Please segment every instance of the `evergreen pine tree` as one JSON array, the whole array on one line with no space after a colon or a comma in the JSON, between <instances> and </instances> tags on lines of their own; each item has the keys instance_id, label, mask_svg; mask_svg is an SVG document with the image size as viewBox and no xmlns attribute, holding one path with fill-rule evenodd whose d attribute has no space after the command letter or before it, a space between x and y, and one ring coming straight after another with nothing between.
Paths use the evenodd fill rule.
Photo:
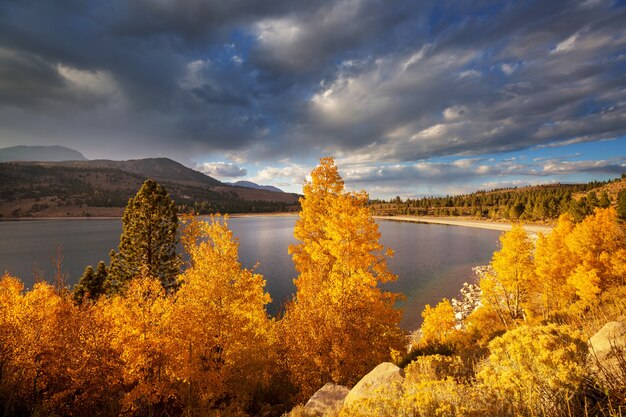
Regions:
<instances>
[{"instance_id":1,"label":"evergreen pine tree","mask_svg":"<svg viewBox=\"0 0 626 417\"><path fill-rule=\"evenodd\" d=\"M622 220L626 220L626 189L622 189L618 194L617 199L617 212L618 218Z\"/></svg>"},{"instance_id":2,"label":"evergreen pine tree","mask_svg":"<svg viewBox=\"0 0 626 417\"><path fill-rule=\"evenodd\" d=\"M593 211L594 208L598 207L600 202L599 201L597 195L594 191L590 191L592 192L589 192L587 197L587 201L589 208L590 211Z\"/></svg>"},{"instance_id":3,"label":"evergreen pine tree","mask_svg":"<svg viewBox=\"0 0 626 417\"><path fill-rule=\"evenodd\" d=\"M85 298L95 300L101 296L104 292L105 284L104 286L108 274L106 264L101 260L98 265L97 271L94 272L93 268L89 266L86 267L78 283L75 287L73 293L74 300L78 303L81 304Z\"/></svg>"},{"instance_id":4,"label":"evergreen pine tree","mask_svg":"<svg viewBox=\"0 0 626 417\"><path fill-rule=\"evenodd\" d=\"M610 207L611 203L607 192L605 191L603 191L600 197L599 202L599 207L602 208L606 208Z\"/></svg>"},{"instance_id":5,"label":"evergreen pine tree","mask_svg":"<svg viewBox=\"0 0 626 417\"><path fill-rule=\"evenodd\" d=\"M515 202L508 211L509 219L514 220L515 220L519 219L522 214L524 213L525 208L524 204L521 201L517 200Z\"/></svg>"},{"instance_id":6,"label":"evergreen pine tree","mask_svg":"<svg viewBox=\"0 0 626 417\"><path fill-rule=\"evenodd\" d=\"M108 291L113 292L119 291L127 281L142 273L159 279L164 288L173 290L176 286L177 278L180 271L181 260L180 255L176 253L178 222L177 209L164 187L153 180L147 180L135 196L129 200L123 216L123 228L117 253L112 251L107 287Z\"/></svg>"}]
</instances>

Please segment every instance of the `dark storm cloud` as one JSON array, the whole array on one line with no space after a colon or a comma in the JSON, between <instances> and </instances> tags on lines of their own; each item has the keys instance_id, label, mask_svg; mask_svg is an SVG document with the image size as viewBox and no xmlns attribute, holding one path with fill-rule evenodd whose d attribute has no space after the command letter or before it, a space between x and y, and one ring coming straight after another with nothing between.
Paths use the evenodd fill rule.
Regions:
<instances>
[{"instance_id":1,"label":"dark storm cloud","mask_svg":"<svg viewBox=\"0 0 626 417\"><path fill-rule=\"evenodd\" d=\"M439 155L468 155L615 137L626 134L626 6L603 1L435 2L347 0L322 2L296 1L139 0L135 1L88 2L73 0L19 2L0 0L0 144L70 144L95 157L139 157L153 151L187 162L217 152L231 152L243 159L304 155L333 152L349 161L416 161Z\"/></svg>"},{"instance_id":2,"label":"dark storm cloud","mask_svg":"<svg viewBox=\"0 0 626 417\"><path fill-rule=\"evenodd\" d=\"M626 17L624 7L614 8L610 5L574 3L557 7L540 3L519 2L497 11L497 18L471 17L447 28L439 39L433 39L413 55L391 53L372 63L367 63L358 75L340 75L326 88L322 88L314 98L312 108L319 136L328 138L328 148L359 153L358 160L383 158L388 160L409 161L438 155L465 154L518 150L541 144L575 139L586 140L619 136L626 133L625 71L626 32L622 23ZM445 114L456 107L467 110L461 115L447 118ZM309 130L303 136L316 135Z\"/></svg>"},{"instance_id":3,"label":"dark storm cloud","mask_svg":"<svg viewBox=\"0 0 626 417\"><path fill-rule=\"evenodd\" d=\"M0 90L0 103L11 103L22 106L37 106L44 97L64 96L64 82L57 69L39 57L28 54L10 50L0 50Z\"/></svg>"},{"instance_id":4,"label":"dark storm cloud","mask_svg":"<svg viewBox=\"0 0 626 417\"><path fill-rule=\"evenodd\" d=\"M424 1L418 7L416 2L398 2L392 5L386 2L350 0L332 2L305 13L301 12L283 15L277 18L260 20L253 28L259 44L253 51L252 61L266 71L284 74L317 74L319 79L320 72L330 74L335 71L332 59L339 57L354 57L358 59L375 55L388 48L389 44L396 43L399 50L414 42L415 37L426 34L427 12L420 16L419 11L428 11L430 2Z\"/></svg>"},{"instance_id":5,"label":"dark storm cloud","mask_svg":"<svg viewBox=\"0 0 626 417\"><path fill-rule=\"evenodd\" d=\"M189 41L224 36L222 32L236 25L244 26L255 22L263 18L282 15L296 10L300 13L308 13L318 7L322 7L329 2L316 2L292 0L255 1L245 0L188 0L184 1L174 0L138 0L131 2L118 1L116 6L118 11L122 11L120 18L114 22L114 26L119 32L136 36L147 36L166 33L184 37Z\"/></svg>"}]
</instances>

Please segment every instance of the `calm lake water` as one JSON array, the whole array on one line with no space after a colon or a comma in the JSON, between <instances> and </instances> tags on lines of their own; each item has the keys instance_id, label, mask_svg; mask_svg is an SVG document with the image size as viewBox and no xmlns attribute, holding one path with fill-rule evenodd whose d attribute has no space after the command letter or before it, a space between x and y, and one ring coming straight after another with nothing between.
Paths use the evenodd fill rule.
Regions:
<instances>
[{"instance_id":1,"label":"calm lake water","mask_svg":"<svg viewBox=\"0 0 626 417\"><path fill-rule=\"evenodd\" d=\"M452 226L389 221L379 221L382 243L394 250L395 256L388 264L399 279L385 288L405 294L406 299L399 307L404 309L403 328L414 329L421 323L420 315L426 303L434 305L444 297L456 297L464 282L474 282L471 267L488 263L498 244L499 231ZM31 287L37 271L42 271L46 279L52 279L54 272L52 261L55 256L57 247L62 247L63 271L69 274L69 284L76 283L86 265L96 266L99 260L107 262L110 249L117 248L121 231L121 219L56 219L46 220L0 221L0 272L7 271L21 279L27 287ZM295 242L293 232L296 216L242 217L229 219L229 226L240 242L240 260L245 267L251 268L258 262L257 272L261 273L267 281L267 290L274 300L267 310L274 314L295 290L293 279L297 276L286 247Z\"/></svg>"}]
</instances>

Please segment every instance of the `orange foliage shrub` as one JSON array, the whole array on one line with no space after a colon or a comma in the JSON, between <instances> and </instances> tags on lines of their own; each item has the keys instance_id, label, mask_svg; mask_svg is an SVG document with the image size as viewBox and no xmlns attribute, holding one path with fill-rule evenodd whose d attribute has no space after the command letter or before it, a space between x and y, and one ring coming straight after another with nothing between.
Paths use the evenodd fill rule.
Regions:
<instances>
[{"instance_id":1,"label":"orange foliage shrub","mask_svg":"<svg viewBox=\"0 0 626 417\"><path fill-rule=\"evenodd\" d=\"M572 399L573 395L580 391L585 373L584 367L587 351L587 346L577 333L564 326L547 325L549 326L523 326L509 331L502 336L495 339L489 344L490 356L478 374L479 380L497 393L500 401L511 404L519 413L535 415L557 415L562 406Z\"/></svg>"}]
</instances>

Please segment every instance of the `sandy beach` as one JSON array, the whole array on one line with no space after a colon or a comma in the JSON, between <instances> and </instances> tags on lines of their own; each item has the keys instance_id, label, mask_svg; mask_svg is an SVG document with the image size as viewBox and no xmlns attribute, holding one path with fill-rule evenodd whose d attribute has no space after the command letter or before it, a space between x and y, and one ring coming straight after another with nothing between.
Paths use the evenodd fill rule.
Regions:
<instances>
[{"instance_id":1,"label":"sandy beach","mask_svg":"<svg viewBox=\"0 0 626 417\"><path fill-rule=\"evenodd\" d=\"M511 230L513 223L503 223L484 220L468 220L455 218L439 217L414 216L406 215L399 215L397 216L374 216L375 219L382 220L398 221L437 224L468 227L506 231ZM552 226L542 225L524 225L524 229L528 232L533 233L546 233L552 231Z\"/></svg>"}]
</instances>

